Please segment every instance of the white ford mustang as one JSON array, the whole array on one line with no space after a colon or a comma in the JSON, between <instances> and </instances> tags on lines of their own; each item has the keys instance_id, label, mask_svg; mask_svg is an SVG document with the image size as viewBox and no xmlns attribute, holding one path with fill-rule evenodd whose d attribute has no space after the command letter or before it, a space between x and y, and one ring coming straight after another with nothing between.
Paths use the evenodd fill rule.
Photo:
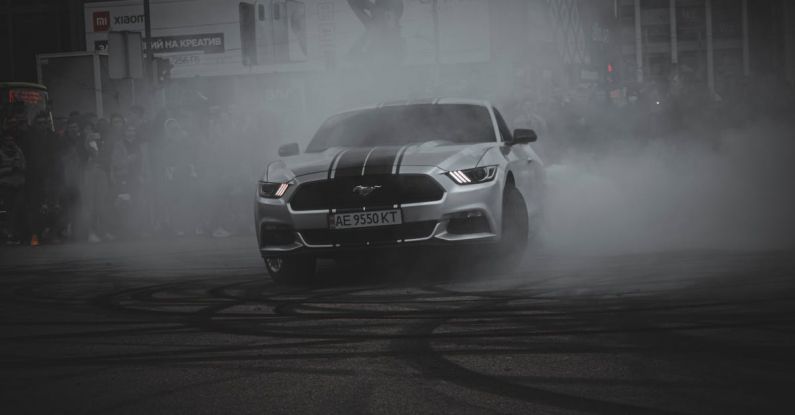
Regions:
<instances>
[{"instance_id":1,"label":"white ford mustang","mask_svg":"<svg viewBox=\"0 0 795 415\"><path fill-rule=\"evenodd\" d=\"M390 103L331 116L320 128L302 155L296 143L279 148L280 160L270 163L258 186L255 217L259 249L270 275L278 282L306 282L314 275L317 257L340 257L380 248L445 246L466 247L489 254L494 260L503 261L521 256L539 221L544 190L544 165L529 144L537 139L533 130L509 130L499 111L487 102L454 98Z\"/></svg>"}]
</instances>

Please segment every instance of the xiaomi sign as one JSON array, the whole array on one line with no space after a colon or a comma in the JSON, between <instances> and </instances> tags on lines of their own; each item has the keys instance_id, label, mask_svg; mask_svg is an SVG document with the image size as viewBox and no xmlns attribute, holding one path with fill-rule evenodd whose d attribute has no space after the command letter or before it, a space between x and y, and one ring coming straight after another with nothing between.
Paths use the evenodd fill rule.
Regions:
<instances>
[{"instance_id":1,"label":"xiaomi sign","mask_svg":"<svg viewBox=\"0 0 795 415\"><path fill-rule=\"evenodd\" d=\"M95 11L92 16L93 28L93 32L105 32L109 31L110 27L110 11Z\"/></svg>"}]
</instances>

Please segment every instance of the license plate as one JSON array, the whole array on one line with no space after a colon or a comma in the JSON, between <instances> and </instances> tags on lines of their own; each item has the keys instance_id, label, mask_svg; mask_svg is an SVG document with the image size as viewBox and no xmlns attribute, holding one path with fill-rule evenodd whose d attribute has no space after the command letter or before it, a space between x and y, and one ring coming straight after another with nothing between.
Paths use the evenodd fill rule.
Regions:
<instances>
[{"instance_id":1,"label":"license plate","mask_svg":"<svg viewBox=\"0 0 795 415\"><path fill-rule=\"evenodd\" d=\"M385 226L402 224L402 213L398 208L391 210L387 210L363 212L343 213L333 214L329 215L329 225L330 229L348 229Z\"/></svg>"}]
</instances>

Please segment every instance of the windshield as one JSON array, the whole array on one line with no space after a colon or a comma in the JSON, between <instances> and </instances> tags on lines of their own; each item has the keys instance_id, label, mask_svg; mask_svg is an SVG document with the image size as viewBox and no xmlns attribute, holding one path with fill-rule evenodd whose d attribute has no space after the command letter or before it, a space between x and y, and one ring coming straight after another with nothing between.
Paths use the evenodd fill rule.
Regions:
<instances>
[{"instance_id":1,"label":"windshield","mask_svg":"<svg viewBox=\"0 0 795 415\"><path fill-rule=\"evenodd\" d=\"M335 116L326 121L317 132L307 148L307 152L318 152L332 147L341 146L357 147L374 146L401 145L437 140L447 141L459 144L465 144L495 141L495 135L489 111L485 106L462 104L416 104L403 106L391 106L346 113Z\"/></svg>"}]
</instances>

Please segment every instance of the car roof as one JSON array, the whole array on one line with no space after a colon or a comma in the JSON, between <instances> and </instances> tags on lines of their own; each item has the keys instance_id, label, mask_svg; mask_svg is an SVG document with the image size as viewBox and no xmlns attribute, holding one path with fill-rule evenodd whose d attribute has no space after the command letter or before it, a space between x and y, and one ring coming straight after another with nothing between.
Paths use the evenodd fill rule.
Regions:
<instances>
[{"instance_id":1,"label":"car roof","mask_svg":"<svg viewBox=\"0 0 795 415\"><path fill-rule=\"evenodd\" d=\"M34 83L26 82L0 82L0 87L5 88L31 88L38 89L46 91L47 87L43 85Z\"/></svg>"},{"instance_id":2,"label":"car roof","mask_svg":"<svg viewBox=\"0 0 795 415\"><path fill-rule=\"evenodd\" d=\"M490 107L490 103L484 100L457 98L423 98L425 99L402 100L389 101L380 103L376 105L365 106L343 111L337 114L342 114L386 107L406 106L417 105L473 105L477 106Z\"/></svg>"}]
</instances>

